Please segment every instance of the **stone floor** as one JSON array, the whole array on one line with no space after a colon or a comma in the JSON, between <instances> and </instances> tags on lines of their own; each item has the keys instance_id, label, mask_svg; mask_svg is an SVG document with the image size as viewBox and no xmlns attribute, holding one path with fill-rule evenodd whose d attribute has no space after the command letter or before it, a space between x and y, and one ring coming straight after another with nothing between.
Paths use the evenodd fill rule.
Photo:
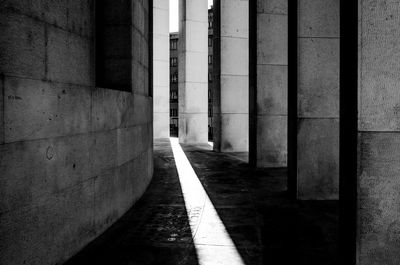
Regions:
<instances>
[{"instance_id":1,"label":"stone floor","mask_svg":"<svg viewBox=\"0 0 400 265\"><path fill-rule=\"evenodd\" d=\"M193 194L202 194L199 190L206 190L199 200L199 204L188 203L192 192L182 192L183 183L177 170L174 157L169 140L155 142L155 172L153 180L148 190L140 201L125 215L101 236L70 260L67 265L88 264L177 265L233 264L244 265L263 264L330 265L337 264L336 244L337 240L338 203L330 201L318 202L314 201L296 202L286 198L286 169L251 169L245 162L245 154L224 154L213 152L210 146L182 146L201 184L201 188L196 187ZM232 244L226 244L226 237L217 233L219 228L223 228ZM218 221L210 221L213 212L219 217ZM206 197L209 203L204 203Z\"/></svg>"}]
</instances>

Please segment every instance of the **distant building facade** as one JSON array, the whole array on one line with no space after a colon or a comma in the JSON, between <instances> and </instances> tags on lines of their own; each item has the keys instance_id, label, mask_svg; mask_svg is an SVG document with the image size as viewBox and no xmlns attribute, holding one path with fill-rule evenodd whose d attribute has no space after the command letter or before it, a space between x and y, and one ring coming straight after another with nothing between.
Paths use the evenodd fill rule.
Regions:
<instances>
[{"instance_id":1,"label":"distant building facade","mask_svg":"<svg viewBox=\"0 0 400 265\"><path fill-rule=\"evenodd\" d=\"M170 135L173 137L178 137L179 120L178 115L178 58L178 47L179 33L170 33ZM208 46L209 50L208 61L208 124L208 137L211 142L213 138L213 91L212 87L213 77L213 11L212 7L208 11L208 17L209 21L208 26Z\"/></svg>"},{"instance_id":2,"label":"distant building facade","mask_svg":"<svg viewBox=\"0 0 400 265\"><path fill-rule=\"evenodd\" d=\"M178 43L179 33L170 33L170 136L175 137L179 136L178 135L178 79Z\"/></svg>"}]
</instances>

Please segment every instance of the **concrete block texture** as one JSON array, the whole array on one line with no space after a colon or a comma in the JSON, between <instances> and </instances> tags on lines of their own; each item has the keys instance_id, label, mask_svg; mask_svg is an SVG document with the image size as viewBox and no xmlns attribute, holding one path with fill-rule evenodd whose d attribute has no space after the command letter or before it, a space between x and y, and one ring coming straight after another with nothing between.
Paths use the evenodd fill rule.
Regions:
<instances>
[{"instance_id":1,"label":"concrete block texture","mask_svg":"<svg viewBox=\"0 0 400 265\"><path fill-rule=\"evenodd\" d=\"M399 1L382 1L382 5L369 1L360 1L361 12L365 13L362 19L359 26L361 30L359 35L360 51L360 70L359 74L360 78L359 117L360 115L359 125L360 131L400 131L400 96L398 82L399 84L400 63L397 59L400 52L400 44L398 37L400 30L398 26L400 19L397 15L400 12Z\"/></svg>"},{"instance_id":2,"label":"concrete block texture","mask_svg":"<svg viewBox=\"0 0 400 265\"><path fill-rule=\"evenodd\" d=\"M340 4L340 0L298 0L298 12L299 22L298 32L299 36L304 37L339 37L340 32L339 28L340 20L339 12Z\"/></svg>"},{"instance_id":3,"label":"concrete block texture","mask_svg":"<svg viewBox=\"0 0 400 265\"><path fill-rule=\"evenodd\" d=\"M338 146L339 142L339 62L339 0L325 1L316 0L306 1L298 0L298 23L299 27L298 38L298 58L297 121L298 125L297 138L297 177L298 189L297 194L299 199L329 200L338 199L338 190L339 176L338 172L339 156Z\"/></svg>"},{"instance_id":4,"label":"concrete block texture","mask_svg":"<svg viewBox=\"0 0 400 265\"><path fill-rule=\"evenodd\" d=\"M298 40L299 49L298 64L299 69L298 82L298 117L322 117L339 118L339 39L323 38L302 38Z\"/></svg>"},{"instance_id":5,"label":"concrete block texture","mask_svg":"<svg viewBox=\"0 0 400 265\"><path fill-rule=\"evenodd\" d=\"M278 65L257 65L257 113L260 115L276 115L278 116L283 115L287 116L288 110L287 100L288 94L288 67L285 65L280 66Z\"/></svg>"},{"instance_id":6,"label":"concrete block texture","mask_svg":"<svg viewBox=\"0 0 400 265\"><path fill-rule=\"evenodd\" d=\"M153 99L149 97L148 40L149 1L125 1L134 3L134 8L115 10L115 4L105 9L115 16L108 16L111 20L110 24L125 22L124 17L132 17L130 11L138 15L127 23L132 30L132 55L127 63L132 70L132 89L128 92L95 87L94 80L94 47L93 32L94 0L78 1L5 1L0 3L0 89L0 239L0 264L61 264L105 230L130 208L142 195L151 179L153 171L152 149L153 141ZM118 50L110 51L112 56L119 56ZM113 42L106 44L112 47Z\"/></svg>"},{"instance_id":7,"label":"concrete block texture","mask_svg":"<svg viewBox=\"0 0 400 265\"><path fill-rule=\"evenodd\" d=\"M358 195L358 246L358 264L368 265L383 264L397 264L400 258L398 250L400 246L399 239L400 216L398 206L400 202L399 190L400 188L400 180L399 176L400 168L400 135L396 132L387 133L375 132L359 132L359 165L358 180L359 184Z\"/></svg>"},{"instance_id":8,"label":"concrete block texture","mask_svg":"<svg viewBox=\"0 0 400 265\"><path fill-rule=\"evenodd\" d=\"M179 67L178 71L179 93L179 141L182 143L208 143L208 20L207 1L187 0L185 1L179 1L179 14L180 20L179 43L179 53L178 60Z\"/></svg>"},{"instance_id":9,"label":"concrete block texture","mask_svg":"<svg viewBox=\"0 0 400 265\"><path fill-rule=\"evenodd\" d=\"M298 122L298 135L297 158L298 167L297 171L298 177L298 198L302 200L338 200L339 190L339 119L300 119Z\"/></svg>"},{"instance_id":10,"label":"concrete block texture","mask_svg":"<svg viewBox=\"0 0 400 265\"><path fill-rule=\"evenodd\" d=\"M257 159L256 163L257 167L269 168L286 167L287 165L287 116L279 116L275 115L271 116L263 115L257 116L257 153L256 155Z\"/></svg>"},{"instance_id":11,"label":"concrete block texture","mask_svg":"<svg viewBox=\"0 0 400 265\"><path fill-rule=\"evenodd\" d=\"M249 33L249 16L248 12L249 6L248 1L233 0L235 1L222 0L217 3L219 12L214 12L214 19L219 21L220 25L220 31L215 31L214 43L218 44L218 50L215 55L219 64L216 68L214 72L217 76L213 82L218 82L214 87L214 94L218 95L214 103L215 107L214 117L218 116L214 125L214 150L224 152L248 152L249 104L248 72L249 66L249 55L248 51L249 43L248 39Z\"/></svg>"},{"instance_id":12,"label":"concrete block texture","mask_svg":"<svg viewBox=\"0 0 400 265\"><path fill-rule=\"evenodd\" d=\"M396 59L399 53L400 44L398 36L399 28L398 29L400 6L400 1L379 1L381 2L359 0L359 10L363 15L359 19L359 79L358 96L359 100L358 111L359 120L358 149L358 211L357 256L358 264L366 265L385 264L399 264L400 254L398 250L400 246L399 226L400 222L399 198L400 180L399 176L400 168L400 152L399 117L398 106L400 97L398 88L400 63Z\"/></svg>"},{"instance_id":13,"label":"concrete block texture","mask_svg":"<svg viewBox=\"0 0 400 265\"><path fill-rule=\"evenodd\" d=\"M255 98L251 99L251 104L250 109L253 109L252 119L256 133L250 134L257 138L251 141L256 145L250 148L250 157L256 161L249 161L259 167L287 167L287 132L288 108L287 104L288 88L288 29L287 0L276 0L272 1L258 0L257 3L257 23L256 41L257 49L257 65L256 90L253 94Z\"/></svg>"},{"instance_id":14,"label":"concrete block texture","mask_svg":"<svg viewBox=\"0 0 400 265\"><path fill-rule=\"evenodd\" d=\"M258 25L257 32L257 56L258 64L266 64L287 65L288 61L287 43L288 37L288 20L287 15L282 15L259 13L257 16L257 21Z\"/></svg>"}]
</instances>

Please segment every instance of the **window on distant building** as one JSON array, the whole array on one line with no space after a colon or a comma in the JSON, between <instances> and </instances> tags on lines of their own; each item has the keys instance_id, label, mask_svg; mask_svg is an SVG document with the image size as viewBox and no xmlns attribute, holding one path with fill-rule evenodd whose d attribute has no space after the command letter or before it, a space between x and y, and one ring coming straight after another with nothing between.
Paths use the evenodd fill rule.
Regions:
<instances>
[{"instance_id":1,"label":"window on distant building","mask_svg":"<svg viewBox=\"0 0 400 265\"><path fill-rule=\"evenodd\" d=\"M212 47L213 43L213 41L212 37L209 37L208 40L208 46L211 47Z\"/></svg>"},{"instance_id":2,"label":"window on distant building","mask_svg":"<svg viewBox=\"0 0 400 265\"><path fill-rule=\"evenodd\" d=\"M211 82L213 81L213 77L212 73L209 73L208 76L208 81Z\"/></svg>"},{"instance_id":3,"label":"window on distant building","mask_svg":"<svg viewBox=\"0 0 400 265\"><path fill-rule=\"evenodd\" d=\"M170 57L170 66L172 67L176 67L177 65L178 60L177 59L176 57L172 57L171 59Z\"/></svg>"},{"instance_id":4,"label":"window on distant building","mask_svg":"<svg viewBox=\"0 0 400 265\"><path fill-rule=\"evenodd\" d=\"M213 63L213 59L212 55L209 55L208 58L208 63L211 65Z\"/></svg>"},{"instance_id":5,"label":"window on distant building","mask_svg":"<svg viewBox=\"0 0 400 265\"><path fill-rule=\"evenodd\" d=\"M169 49L173 50L176 50L177 48L177 44L178 40L176 39L172 39L174 40L171 40L170 44L171 48Z\"/></svg>"},{"instance_id":6,"label":"window on distant building","mask_svg":"<svg viewBox=\"0 0 400 265\"><path fill-rule=\"evenodd\" d=\"M209 25L209 29L210 29L214 26L213 25L212 21L209 21L208 24Z\"/></svg>"},{"instance_id":7,"label":"window on distant building","mask_svg":"<svg viewBox=\"0 0 400 265\"><path fill-rule=\"evenodd\" d=\"M178 83L178 73L175 73L171 75L171 83L176 84L174 83Z\"/></svg>"}]
</instances>

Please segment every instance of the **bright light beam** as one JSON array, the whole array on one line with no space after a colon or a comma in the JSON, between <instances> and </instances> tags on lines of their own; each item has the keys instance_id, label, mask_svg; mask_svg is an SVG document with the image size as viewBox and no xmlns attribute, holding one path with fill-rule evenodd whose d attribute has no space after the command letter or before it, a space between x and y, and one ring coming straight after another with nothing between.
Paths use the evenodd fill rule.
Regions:
<instances>
[{"instance_id":1,"label":"bright light beam","mask_svg":"<svg viewBox=\"0 0 400 265\"><path fill-rule=\"evenodd\" d=\"M172 148L178 173L182 191L188 216L194 244L197 253L199 265L245 265L243 260L211 201L182 149L177 138L170 138ZM194 212L200 213L193 216Z\"/></svg>"}]
</instances>

